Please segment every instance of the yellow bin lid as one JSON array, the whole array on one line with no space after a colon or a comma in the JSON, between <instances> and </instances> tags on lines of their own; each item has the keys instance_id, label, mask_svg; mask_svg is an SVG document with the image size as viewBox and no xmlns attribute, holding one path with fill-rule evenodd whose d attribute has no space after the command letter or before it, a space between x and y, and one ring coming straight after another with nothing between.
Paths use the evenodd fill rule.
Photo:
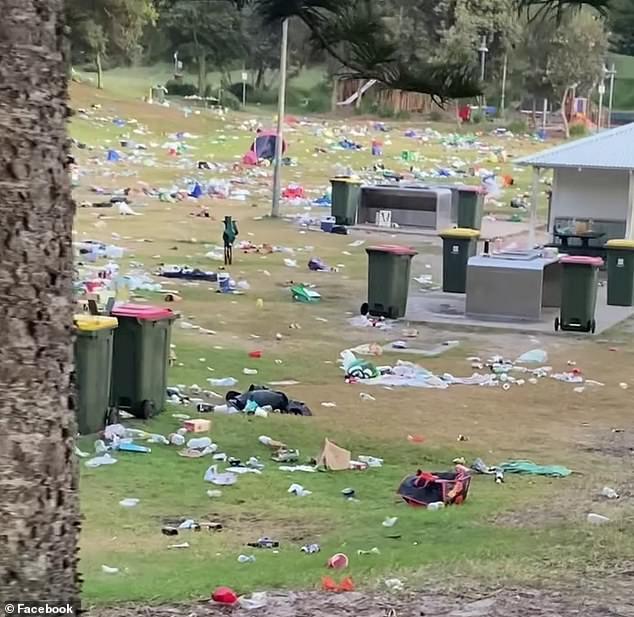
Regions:
<instances>
[{"instance_id":1,"label":"yellow bin lid","mask_svg":"<svg viewBox=\"0 0 634 617\"><path fill-rule=\"evenodd\" d=\"M476 238L480 236L480 231L468 228L451 228L443 230L438 235L443 238L448 238L469 239Z\"/></svg>"},{"instance_id":2,"label":"yellow bin lid","mask_svg":"<svg viewBox=\"0 0 634 617\"><path fill-rule=\"evenodd\" d=\"M627 249L634 250L634 240L618 239L613 239L606 242L606 247L610 249Z\"/></svg>"},{"instance_id":3,"label":"yellow bin lid","mask_svg":"<svg viewBox=\"0 0 634 617\"><path fill-rule=\"evenodd\" d=\"M330 179L330 182L337 182L355 184L359 185L363 183L361 181L360 179L344 176L346 177L334 177Z\"/></svg>"},{"instance_id":4,"label":"yellow bin lid","mask_svg":"<svg viewBox=\"0 0 634 617\"><path fill-rule=\"evenodd\" d=\"M84 314L76 314L74 317L74 322L77 328L82 331L93 331L116 328L118 326L118 322L117 318L106 316L96 316Z\"/></svg>"}]
</instances>

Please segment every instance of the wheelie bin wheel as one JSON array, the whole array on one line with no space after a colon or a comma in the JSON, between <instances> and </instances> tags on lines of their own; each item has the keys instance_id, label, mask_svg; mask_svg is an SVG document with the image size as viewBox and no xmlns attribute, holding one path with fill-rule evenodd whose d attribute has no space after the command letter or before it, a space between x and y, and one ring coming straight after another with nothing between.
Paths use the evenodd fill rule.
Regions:
<instances>
[{"instance_id":1,"label":"wheelie bin wheel","mask_svg":"<svg viewBox=\"0 0 634 617\"><path fill-rule=\"evenodd\" d=\"M149 400L144 400L142 404L140 409L141 413L140 415L142 419L146 420L150 418L154 415L154 405L153 401Z\"/></svg>"},{"instance_id":2,"label":"wheelie bin wheel","mask_svg":"<svg viewBox=\"0 0 634 617\"><path fill-rule=\"evenodd\" d=\"M361 315L366 316L369 312L369 304L366 302L361 305L360 310Z\"/></svg>"},{"instance_id":3,"label":"wheelie bin wheel","mask_svg":"<svg viewBox=\"0 0 634 617\"><path fill-rule=\"evenodd\" d=\"M559 331L560 327L560 321L559 317L556 317L554 321L554 327L555 331Z\"/></svg>"},{"instance_id":4,"label":"wheelie bin wheel","mask_svg":"<svg viewBox=\"0 0 634 617\"><path fill-rule=\"evenodd\" d=\"M593 319L592 322L591 328L591 332L593 335L596 331L596 320Z\"/></svg>"}]
</instances>

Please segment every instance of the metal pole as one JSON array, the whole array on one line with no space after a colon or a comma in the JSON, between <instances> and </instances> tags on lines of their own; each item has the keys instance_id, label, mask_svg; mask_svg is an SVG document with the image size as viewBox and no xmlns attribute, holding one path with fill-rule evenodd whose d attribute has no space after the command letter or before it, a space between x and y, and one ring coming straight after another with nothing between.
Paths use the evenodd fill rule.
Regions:
<instances>
[{"instance_id":1,"label":"metal pole","mask_svg":"<svg viewBox=\"0 0 634 617\"><path fill-rule=\"evenodd\" d=\"M246 82L243 81L242 86L242 103L243 109L246 105Z\"/></svg>"},{"instance_id":2,"label":"metal pole","mask_svg":"<svg viewBox=\"0 0 634 617\"><path fill-rule=\"evenodd\" d=\"M480 81L484 81L486 73L486 55L488 51L487 44L487 40L486 35L482 37L481 45L478 51L480 52L481 56L481 63L480 70L481 68L480 77Z\"/></svg>"},{"instance_id":3,"label":"metal pole","mask_svg":"<svg viewBox=\"0 0 634 617\"><path fill-rule=\"evenodd\" d=\"M539 192L541 169L537 167L533 167L532 184L532 191L530 209L530 218L529 227L528 248L531 249L535 247L536 241L537 214L540 190Z\"/></svg>"},{"instance_id":4,"label":"metal pole","mask_svg":"<svg viewBox=\"0 0 634 617\"><path fill-rule=\"evenodd\" d=\"M271 216L275 218L279 217L281 186L281 166L283 150L283 127L285 111L286 84L287 62L288 38L288 18L282 22L282 36L280 66L280 79L278 97L278 112L276 136L276 145L274 165L273 191Z\"/></svg>"},{"instance_id":5,"label":"metal pole","mask_svg":"<svg viewBox=\"0 0 634 617\"><path fill-rule=\"evenodd\" d=\"M612 64L609 72L610 80L609 105L608 124L608 128L611 128L612 122L613 101L615 81L616 71L614 62Z\"/></svg>"},{"instance_id":6,"label":"metal pole","mask_svg":"<svg viewBox=\"0 0 634 617\"><path fill-rule=\"evenodd\" d=\"M507 73L508 67L508 56L506 53L504 56L502 82L501 102L500 105L501 111L501 115L503 118L505 114L506 92Z\"/></svg>"},{"instance_id":7,"label":"metal pole","mask_svg":"<svg viewBox=\"0 0 634 617\"><path fill-rule=\"evenodd\" d=\"M548 101L545 97L543 100L542 127L542 128L544 132L545 132L547 124L548 108Z\"/></svg>"},{"instance_id":8,"label":"metal pole","mask_svg":"<svg viewBox=\"0 0 634 617\"><path fill-rule=\"evenodd\" d=\"M602 121L603 105L603 98L605 91L605 86L603 82L598 85L599 97L598 115L597 124L597 133L601 130Z\"/></svg>"}]
</instances>

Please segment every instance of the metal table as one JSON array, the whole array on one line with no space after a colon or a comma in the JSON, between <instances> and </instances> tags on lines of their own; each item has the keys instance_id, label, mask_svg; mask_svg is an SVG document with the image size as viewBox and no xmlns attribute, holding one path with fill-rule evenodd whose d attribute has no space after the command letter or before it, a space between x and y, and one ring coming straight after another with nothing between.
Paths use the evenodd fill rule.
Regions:
<instances>
[{"instance_id":1,"label":"metal table","mask_svg":"<svg viewBox=\"0 0 634 617\"><path fill-rule=\"evenodd\" d=\"M574 232L554 229L554 237L561 239L561 248L569 248L569 239L577 239L581 240L581 246L586 249L589 248L589 244L590 240L596 240L605 236L605 232L586 231L588 232Z\"/></svg>"},{"instance_id":2,"label":"metal table","mask_svg":"<svg viewBox=\"0 0 634 617\"><path fill-rule=\"evenodd\" d=\"M561 268L558 256L551 258L543 258L538 251L506 251L487 256L474 256L469 259L467 267L466 301L465 310L466 317L512 321L541 321L543 307L559 307L561 300Z\"/></svg>"}]
</instances>

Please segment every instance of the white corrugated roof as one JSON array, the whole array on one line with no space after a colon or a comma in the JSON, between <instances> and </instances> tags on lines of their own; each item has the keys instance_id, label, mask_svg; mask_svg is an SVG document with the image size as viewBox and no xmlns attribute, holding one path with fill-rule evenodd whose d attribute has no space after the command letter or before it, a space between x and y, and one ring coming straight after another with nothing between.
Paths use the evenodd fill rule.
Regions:
<instances>
[{"instance_id":1,"label":"white corrugated roof","mask_svg":"<svg viewBox=\"0 0 634 617\"><path fill-rule=\"evenodd\" d=\"M514 161L518 164L544 168L582 168L616 170L634 170L634 122L621 127L600 132L584 138L552 148L536 154L520 158Z\"/></svg>"}]
</instances>

